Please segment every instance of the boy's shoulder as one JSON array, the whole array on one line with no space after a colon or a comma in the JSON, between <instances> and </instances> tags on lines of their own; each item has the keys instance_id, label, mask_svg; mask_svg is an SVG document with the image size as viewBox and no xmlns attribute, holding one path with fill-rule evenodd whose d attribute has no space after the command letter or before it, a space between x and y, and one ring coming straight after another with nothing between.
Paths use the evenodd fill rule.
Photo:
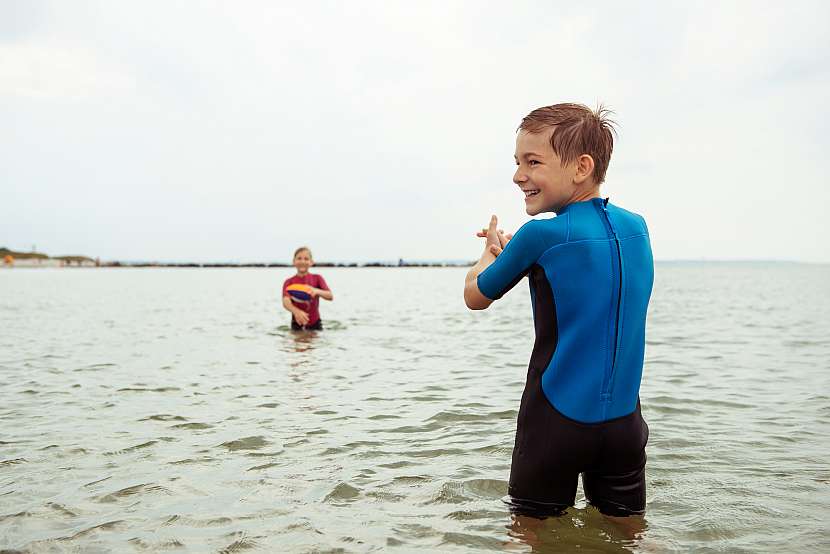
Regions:
<instances>
[{"instance_id":1,"label":"boy's shoulder","mask_svg":"<svg viewBox=\"0 0 830 554\"><path fill-rule=\"evenodd\" d=\"M568 214L563 214L555 217L542 219L532 219L524 223L514 234L514 238L519 237L523 242L531 244L537 244L544 249L554 245L567 242L568 238L569 220Z\"/></svg>"},{"instance_id":2,"label":"boy's shoulder","mask_svg":"<svg viewBox=\"0 0 830 554\"><path fill-rule=\"evenodd\" d=\"M642 215L613 204L609 203L608 208L611 212L618 216L619 223L622 228L620 230L625 236L643 234L648 235L648 228L645 219Z\"/></svg>"}]
</instances>

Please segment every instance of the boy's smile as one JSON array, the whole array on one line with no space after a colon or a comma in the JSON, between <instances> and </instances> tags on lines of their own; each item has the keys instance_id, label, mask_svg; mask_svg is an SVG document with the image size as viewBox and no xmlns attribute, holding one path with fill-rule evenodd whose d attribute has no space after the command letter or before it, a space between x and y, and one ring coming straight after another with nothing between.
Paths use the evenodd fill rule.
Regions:
<instances>
[{"instance_id":1,"label":"boy's smile","mask_svg":"<svg viewBox=\"0 0 830 554\"><path fill-rule=\"evenodd\" d=\"M525 194L526 213L531 216L548 211L558 211L572 201L577 195L579 186L573 181L577 171L577 164L573 162L563 167L560 157L554 152L550 142L551 131L540 133L530 133L522 130L517 136L515 156L517 167L513 180Z\"/></svg>"}]
</instances>

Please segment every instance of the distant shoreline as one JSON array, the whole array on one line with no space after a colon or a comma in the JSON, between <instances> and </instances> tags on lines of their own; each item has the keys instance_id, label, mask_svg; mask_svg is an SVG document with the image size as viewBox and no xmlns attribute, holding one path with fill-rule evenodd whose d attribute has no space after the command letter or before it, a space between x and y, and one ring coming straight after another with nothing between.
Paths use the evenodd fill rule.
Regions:
<instances>
[{"instance_id":1,"label":"distant shoreline","mask_svg":"<svg viewBox=\"0 0 830 554\"><path fill-rule=\"evenodd\" d=\"M290 263L240 263L224 262L220 263L208 262L204 263L186 262L129 262L113 261L111 262L100 262L96 265L25 265L5 266L0 263L0 269L35 269L58 268L66 269L81 268L186 268L196 269L231 268L294 268ZM324 262L315 264L313 268L352 268L356 269L367 268L464 268L472 266L475 262L406 262L400 263L378 262L366 262L362 263L352 262L336 263ZM792 261L785 260L655 260L655 264L660 265L730 264L744 265L761 264L825 266L830 264L826 262Z\"/></svg>"},{"instance_id":2,"label":"distant shoreline","mask_svg":"<svg viewBox=\"0 0 830 554\"><path fill-rule=\"evenodd\" d=\"M101 262L100 267L164 267L189 268L293 268L291 263L234 263L230 262L224 263L203 263L183 262L179 263L173 262L169 263L161 262ZM471 267L475 261L463 262L413 262L399 261L398 263L384 262L366 262L362 263L352 262L337 263L329 262L314 263L314 268L395 268L418 267Z\"/></svg>"}]
</instances>

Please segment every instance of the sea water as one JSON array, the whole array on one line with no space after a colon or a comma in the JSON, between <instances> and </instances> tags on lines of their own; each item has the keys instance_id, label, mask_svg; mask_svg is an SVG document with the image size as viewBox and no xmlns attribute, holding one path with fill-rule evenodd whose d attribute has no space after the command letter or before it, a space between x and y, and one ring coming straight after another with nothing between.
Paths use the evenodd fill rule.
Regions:
<instances>
[{"instance_id":1,"label":"sea water","mask_svg":"<svg viewBox=\"0 0 830 554\"><path fill-rule=\"evenodd\" d=\"M619 522L602 517L578 492L577 504L563 516L529 524L513 519L501 499L506 493L517 412L534 337L526 282L484 312L469 312L461 301L465 268L320 268L335 294L335 302L320 302L325 329L322 333L291 333L278 293L289 269L14 269L0 272L0 549L40 552L219 551L310 552L522 552L818 551L830 548L830 266L768 263L658 263L648 322L642 405L651 432L647 452L648 505L645 519Z\"/></svg>"}]
</instances>

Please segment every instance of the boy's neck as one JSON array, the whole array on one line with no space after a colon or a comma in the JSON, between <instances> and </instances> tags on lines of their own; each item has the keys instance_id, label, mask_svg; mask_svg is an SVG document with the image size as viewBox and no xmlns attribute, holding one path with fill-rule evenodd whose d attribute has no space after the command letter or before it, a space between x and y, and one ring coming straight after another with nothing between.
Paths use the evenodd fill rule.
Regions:
<instances>
[{"instance_id":1,"label":"boy's neck","mask_svg":"<svg viewBox=\"0 0 830 554\"><path fill-rule=\"evenodd\" d=\"M597 198L601 198L599 187L597 186L591 188L583 189L576 191L570 199L564 204L561 207L551 210L558 215L562 213L569 206L573 204L588 201Z\"/></svg>"},{"instance_id":2,"label":"boy's neck","mask_svg":"<svg viewBox=\"0 0 830 554\"><path fill-rule=\"evenodd\" d=\"M300 272L298 269L296 276L301 277L307 276L309 273L309 271L307 270L303 272Z\"/></svg>"},{"instance_id":3,"label":"boy's neck","mask_svg":"<svg viewBox=\"0 0 830 554\"><path fill-rule=\"evenodd\" d=\"M600 192L599 186L595 186L585 190L581 190L576 193L570 203L582 202L601 197Z\"/></svg>"}]
</instances>

